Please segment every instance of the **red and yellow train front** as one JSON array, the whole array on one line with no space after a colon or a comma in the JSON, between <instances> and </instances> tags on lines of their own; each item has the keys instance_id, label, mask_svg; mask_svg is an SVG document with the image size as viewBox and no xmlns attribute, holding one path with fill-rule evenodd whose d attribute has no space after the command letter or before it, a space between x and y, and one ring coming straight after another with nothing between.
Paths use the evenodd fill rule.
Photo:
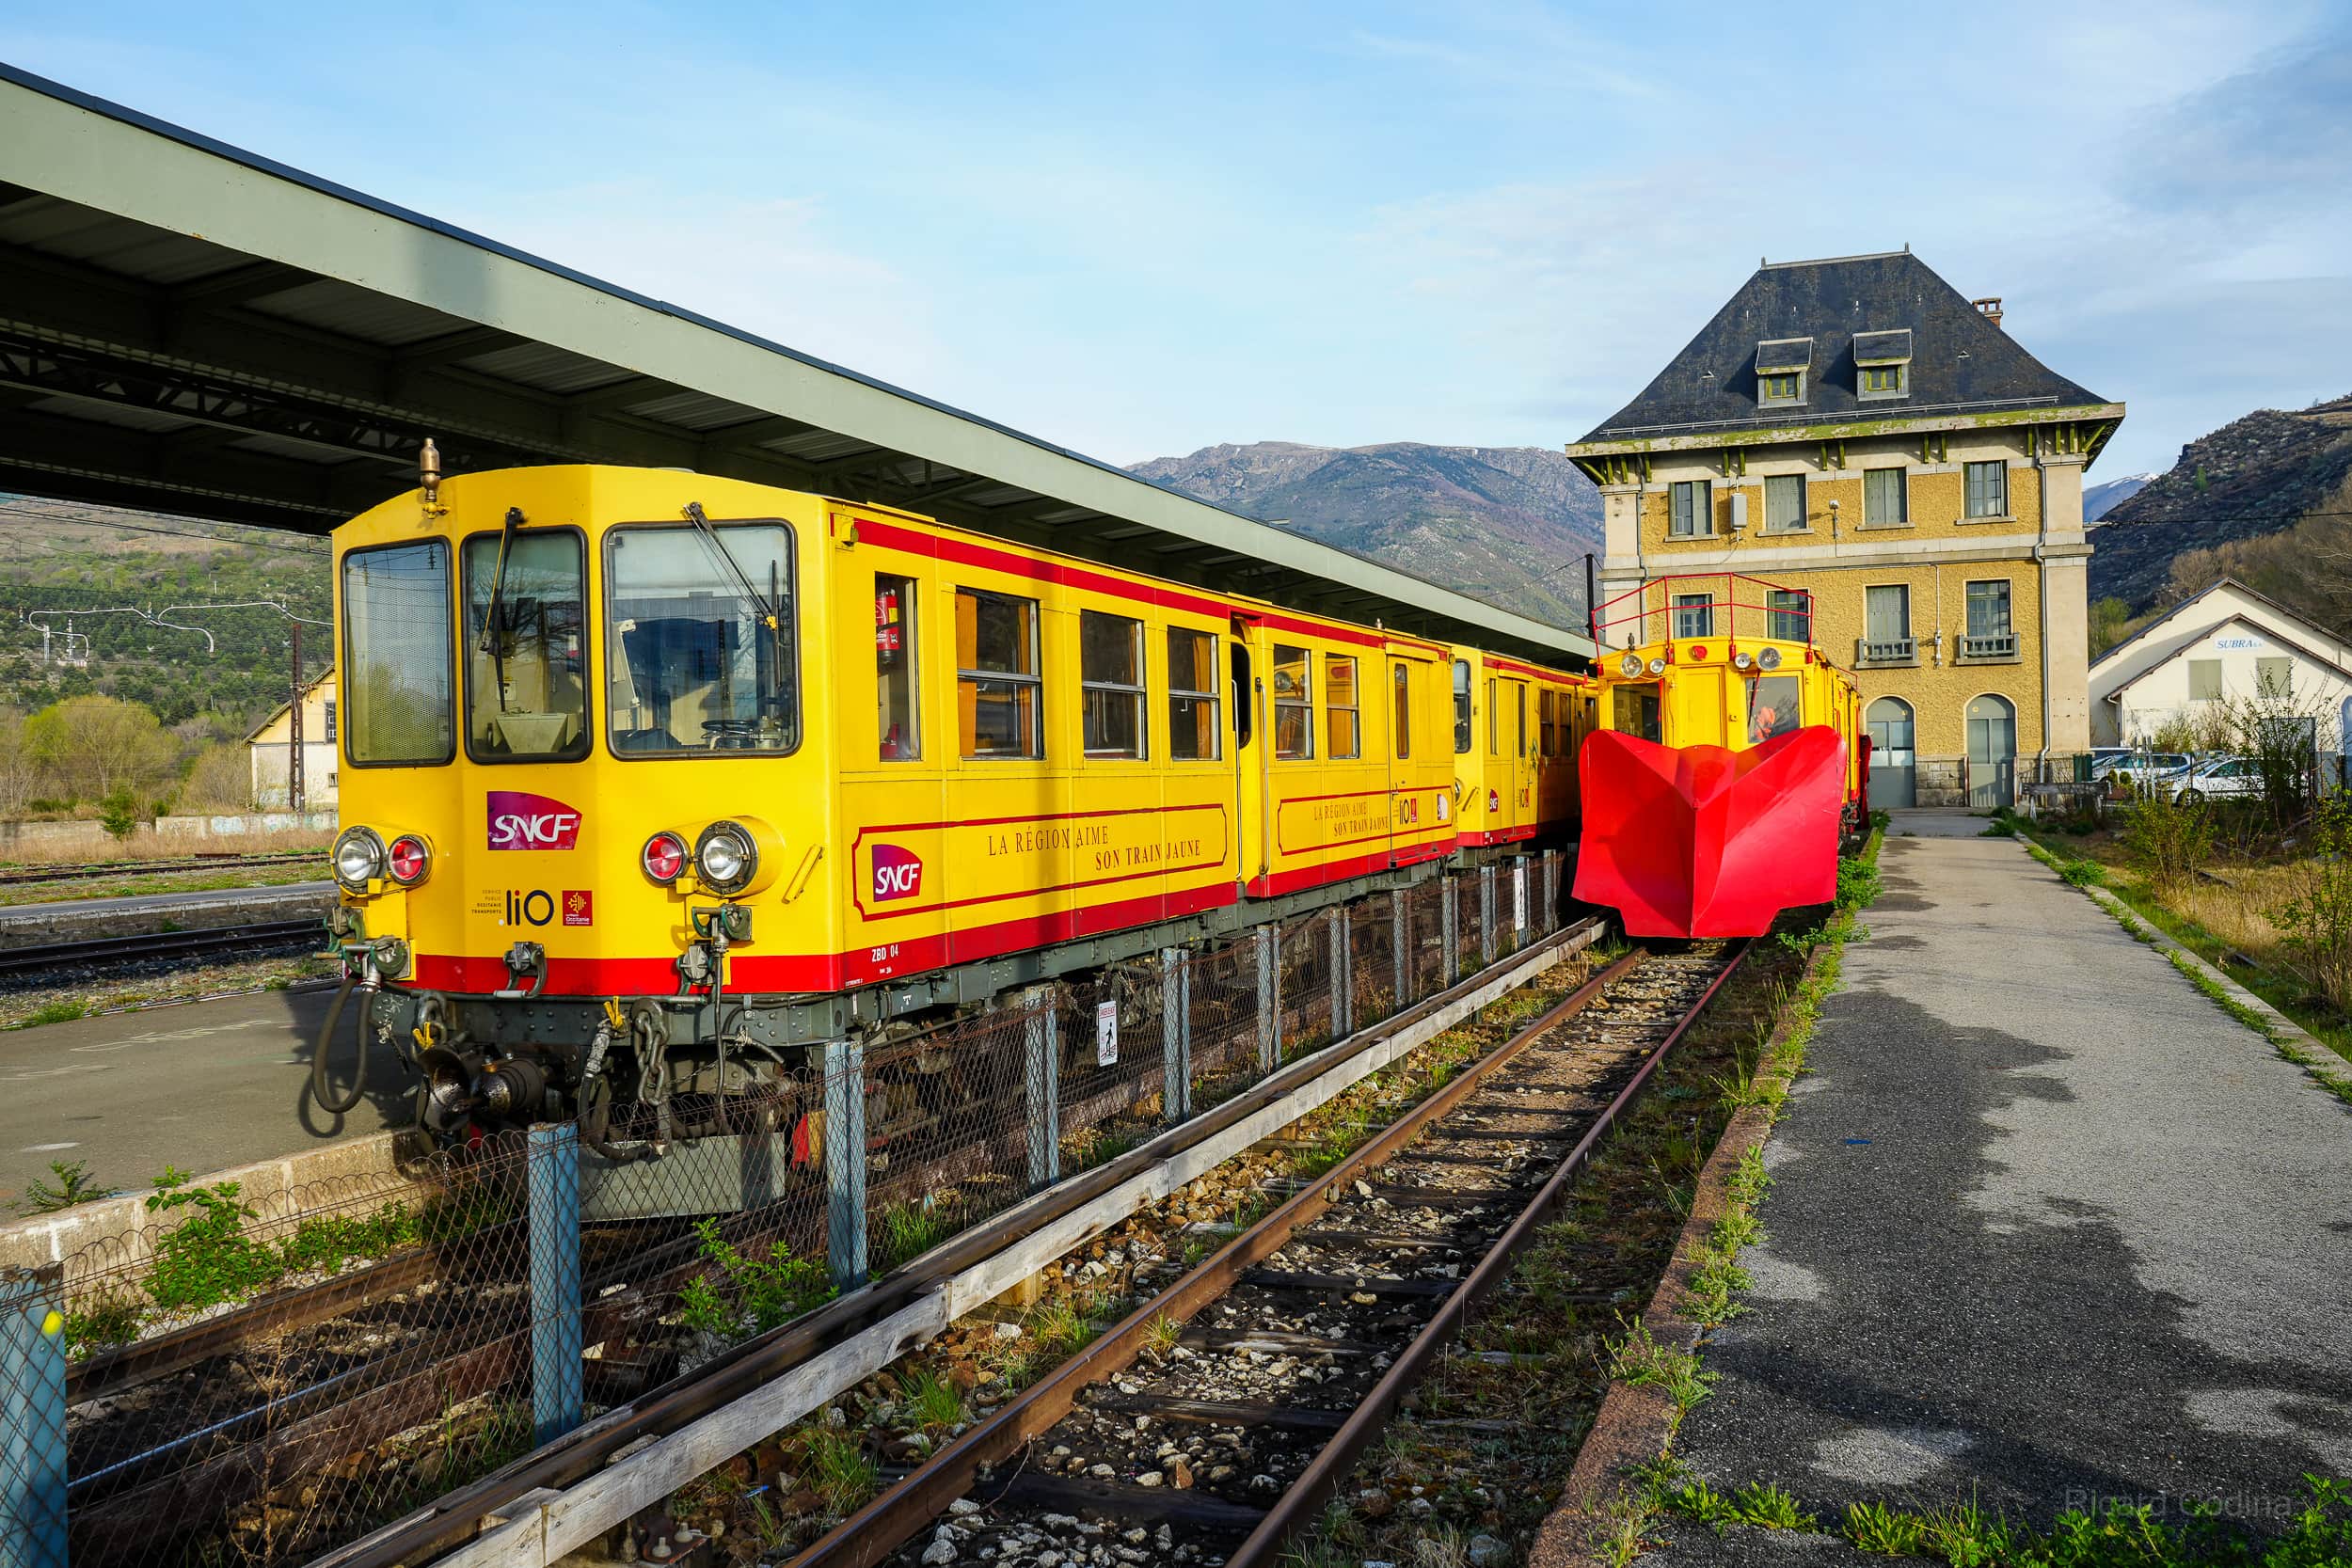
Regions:
<instances>
[{"instance_id":1,"label":"red and yellow train front","mask_svg":"<svg viewBox=\"0 0 2352 1568\"><path fill-rule=\"evenodd\" d=\"M1651 587L1671 594L1672 635L1599 654L1599 724L1581 751L1582 821L1575 896L1619 910L1628 934L1639 937L1733 937L1763 934L1781 911L1833 899L1840 843L1856 829L1862 807L1854 687L1804 637L1802 597L1757 584L1770 597L1745 607L1719 575L1708 592L1677 593L1675 578ZM1745 608L1769 635L1729 635Z\"/></svg>"}]
</instances>

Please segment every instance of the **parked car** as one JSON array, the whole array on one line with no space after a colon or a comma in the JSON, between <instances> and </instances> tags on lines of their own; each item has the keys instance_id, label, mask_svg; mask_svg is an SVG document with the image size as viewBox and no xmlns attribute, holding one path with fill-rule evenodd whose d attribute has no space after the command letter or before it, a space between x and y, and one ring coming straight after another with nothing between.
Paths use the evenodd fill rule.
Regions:
<instances>
[{"instance_id":1,"label":"parked car","mask_svg":"<svg viewBox=\"0 0 2352 1568\"><path fill-rule=\"evenodd\" d=\"M2107 783L2112 796L2147 794L2160 787L2168 793L2177 788L2192 770L2197 760L2186 754L2125 751L2109 757L2093 757L2093 778Z\"/></svg>"},{"instance_id":2,"label":"parked car","mask_svg":"<svg viewBox=\"0 0 2352 1568\"><path fill-rule=\"evenodd\" d=\"M2255 758L2226 756L2202 760L2181 778L2169 782L2179 802L2193 804L2209 799L2262 796L2265 787L2260 761Z\"/></svg>"}]
</instances>

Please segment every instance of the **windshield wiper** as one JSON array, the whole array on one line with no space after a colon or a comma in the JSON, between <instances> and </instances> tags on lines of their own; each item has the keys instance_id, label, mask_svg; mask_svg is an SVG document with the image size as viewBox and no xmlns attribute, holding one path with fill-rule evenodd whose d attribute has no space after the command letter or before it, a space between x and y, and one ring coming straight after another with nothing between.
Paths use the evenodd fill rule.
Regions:
<instances>
[{"instance_id":1,"label":"windshield wiper","mask_svg":"<svg viewBox=\"0 0 2352 1568\"><path fill-rule=\"evenodd\" d=\"M732 575L743 594L757 607L763 622L781 645L783 636L779 608L755 586L732 553L716 533L699 501L691 501L684 507L684 514Z\"/></svg>"},{"instance_id":2,"label":"windshield wiper","mask_svg":"<svg viewBox=\"0 0 2352 1568\"><path fill-rule=\"evenodd\" d=\"M508 711L504 671L504 650L499 636L504 578L511 544L526 518L518 507L510 507L505 515L479 650L493 658L499 689L501 712Z\"/></svg>"}]
</instances>

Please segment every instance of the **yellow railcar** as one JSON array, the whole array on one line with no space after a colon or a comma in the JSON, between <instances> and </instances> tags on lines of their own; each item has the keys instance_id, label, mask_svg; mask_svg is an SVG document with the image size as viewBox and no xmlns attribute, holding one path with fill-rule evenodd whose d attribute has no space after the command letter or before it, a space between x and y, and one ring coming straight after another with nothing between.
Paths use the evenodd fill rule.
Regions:
<instances>
[{"instance_id":1,"label":"yellow railcar","mask_svg":"<svg viewBox=\"0 0 2352 1568\"><path fill-rule=\"evenodd\" d=\"M1457 843L1466 850L1556 840L1573 832L1578 811L1577 747L1595 723L1595 685L1589 678L1468 647L1452 649Z\"/></svg>"},{"instance_id":2,"label":"yellow railcar","mask_svg":"<svg viewBox=\"0 0 2352 1568\"><path fill-rule=\"evenodd\" d=\"M911 514L682 472L574 466L465 475L381 505L336 532L344 831L336 847L347 968L367 977L376 1038L453 1042L437 1059L450 1113L530 1115L644 1058L683 1073L694 1052L605 1053L608 1031L656 1030L669 1048L742 1039L772 1051L878 1031L1042 978L1277 917L1415 875L1457 848L1447 647L971 534ZM730 1074L766 1070L739 1048Z\"/></svg>"}]
</instances>

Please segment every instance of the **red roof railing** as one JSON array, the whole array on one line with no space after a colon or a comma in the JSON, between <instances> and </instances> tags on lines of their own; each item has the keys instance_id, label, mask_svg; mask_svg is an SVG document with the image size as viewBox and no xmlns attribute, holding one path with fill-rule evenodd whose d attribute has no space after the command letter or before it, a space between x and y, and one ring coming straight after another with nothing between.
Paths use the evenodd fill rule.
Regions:
<instances>
[{"instance_id":1,"label":"red roof railing","mask_svg":"<svg viewBox=\"0 0 2352 1568\"><path fill-rule=\"evenodd\" d=\"M1770 641L1801 641L1812 647L1813 595L1810 590L1797 589L1732 572L1674 574L1651 578L1597 605L1587 617L1594 643L1606 648L1610 628L1634 624L1639 628L1629 645L1690 636L1739 638L1740 611L1751 612L1756 635ZM1703 631L1678 632L1672 618L1678 614L1704 614ZM1707 596L1702 600L1691 593L1677 594L1675 584L1698 583L1706 585ZM1665 622L1659 636L1648 635L1651 616ZM1797 603L1772 604L1772 594L1790 595ZM1792 624L1798 628L1796 635L1785 636L1775 627ZM1654 609L1647 601L1654 590L1663 601ZM1757 594L1754 599L1741 598L1742 584ZM1611 614L1630 600L1639 601L1631 610ZM1718 623L1716 611L1728 610L1727 622Z\"/></svg>"}]
</instances>

